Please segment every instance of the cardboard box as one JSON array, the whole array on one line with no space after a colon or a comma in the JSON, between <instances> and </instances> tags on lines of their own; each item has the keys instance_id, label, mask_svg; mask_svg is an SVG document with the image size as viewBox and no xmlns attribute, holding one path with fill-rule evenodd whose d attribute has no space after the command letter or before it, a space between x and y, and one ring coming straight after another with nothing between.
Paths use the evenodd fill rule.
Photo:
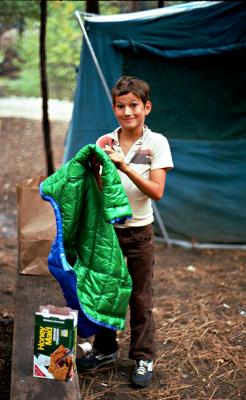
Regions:
<instances>
[{"instance_id":1,"label":"cardboard box","mask_svg":"<svg viewBox=\"0 0 246 400\"><path fill-rule=\"evenodd\" d=\"M49 305L47 306L40 306L40 310L35 313L34 353L33 374L34 377L53 379L66 381L70 381L74 374L76 367L76 350L77 330L78 312L66 307L62 308Z\"/></svg>"}]
</instances>

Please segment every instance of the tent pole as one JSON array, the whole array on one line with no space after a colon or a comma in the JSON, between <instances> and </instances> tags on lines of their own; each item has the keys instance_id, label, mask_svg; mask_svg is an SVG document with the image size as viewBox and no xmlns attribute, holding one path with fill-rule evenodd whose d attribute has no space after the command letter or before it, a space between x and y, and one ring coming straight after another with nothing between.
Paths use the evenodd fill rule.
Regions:
<instances>
[{"instance_id":1,"label":"tent pole","mask_svg":"<svg viewBox=\"0 0 246 400\"><path fill-rule=\"evenodd\" d=\"M94 63L102 83L105 90L107 96L110 102L110 105L112 105L111 93L110 92L107 84L100 66L93 48L89 38L87 34L86 30L81 18L80 13L77 9L75 12L76 19L77 18L83 34L87 44Z\"/></svg>"},{"instance_id":2,"label":"tent pole","mask_svg":"<svg viewBox=\"0 0 246 400\"><path fill-rule=\"evenodd\" d=\"M161 216L157 207L154 201L152 201L152 203L154 214L158 223L160 229L163 237L168 247L171 247L171 241L169 237L168 233L164 224L162 220Z\"/></svg>"},{"instance_id":3,"label":"tent pole","mask_svg":"<svg viewBox=\"0 0 246 400\"><path fill-rule=\"evenodd\" d=\"M77 9L75 12L76 19L77 18L83 34L89 49L92 58L99 76L99 77L104 88L111 105L112 107L112 101L111 94L104 76L100 66L92 45L90 40L88 36L84 25L81 18L80 13ZM171 246L171 242L168 236L168 234L164 224L162 220L158 209L154 203L153 201L153 208L154 214L158 223L165 242L169 247Z\"/></svg>"}]
</instances>

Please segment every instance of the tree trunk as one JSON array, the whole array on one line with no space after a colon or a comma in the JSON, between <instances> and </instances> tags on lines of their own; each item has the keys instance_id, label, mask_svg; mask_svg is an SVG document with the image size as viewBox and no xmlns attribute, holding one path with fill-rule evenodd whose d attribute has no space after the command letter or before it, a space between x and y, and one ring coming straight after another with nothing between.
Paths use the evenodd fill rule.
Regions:
<instances>
[{"instance_id":1,"label":"tree trunk","mask_svg":"<svg viewBox=\"0 0 246 400\"><path fill-rule=\"evenodd\" d=\"M99 5L98 0L87 0L86 3L86 12L95 14L99 14Z\"/></svg>"},{"instance_id":2,"label":"tree trunk","mask_svg":"<svg viewBox=\"0 0 246 400\"><path fill-rule=\"evenodd\" d=\"M52 149L50 135L50 127L48 113L48 89L46 69L46 31L47 9L47 0L40 0L40 47L39 51L40 55L40 73L41 83L42 105L43 116L42 121L43 133L45 149L46 161L46 165L47 175L51 175L54 171L53 162Z\"/></svg>"}]
</instances>

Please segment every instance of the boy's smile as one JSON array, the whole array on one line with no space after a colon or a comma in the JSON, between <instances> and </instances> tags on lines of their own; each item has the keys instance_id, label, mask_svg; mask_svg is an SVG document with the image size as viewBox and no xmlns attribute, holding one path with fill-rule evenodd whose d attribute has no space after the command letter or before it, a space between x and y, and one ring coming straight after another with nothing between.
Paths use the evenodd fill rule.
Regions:
<instances>
[{"instance_id":1,"label":"boy's smile","mask_svg":"<svg viewBox=\"0 0 246 400\"><path fill-rule=\"evenodd\" d=\"M138 97L131 92L125 95L117 96L115 100L115 104L113 107L115 115L122 129L128 131L142 131L144 124L145 116L149 114L151 110L151 102L147 101L145 105L139 97Z\"/></svg>"}]
</instances>

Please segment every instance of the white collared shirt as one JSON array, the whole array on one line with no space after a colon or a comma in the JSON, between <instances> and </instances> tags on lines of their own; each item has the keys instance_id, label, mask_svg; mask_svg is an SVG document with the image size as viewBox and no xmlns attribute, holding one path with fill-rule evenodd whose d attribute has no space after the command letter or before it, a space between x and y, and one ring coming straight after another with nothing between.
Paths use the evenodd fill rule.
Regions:
<instances>
[{"instance_id":1,"label":"white collared shirt","mask_svg":"<svg viewBox=\"0 0 246 400\"><path fill-rule=\"evenodd\" d=\"M113 132L102 136L97 140L96 144L103 148L108 145L116 151L121 153L126 163L134 170L145 179L149 179L150 171L155 169L164 168L168 170L173 168L173 162L169 144L165 136L161 134L153 132L146 126L144 126L143 134L132 146L126 155L124 155L119 143L118 136L118 132L120 128L115 129ZM128 197L133 213L133 217L131 220L127 220L124 225L115 225L120 228L146 226L154 221L151 199L147 196L131 181L127 175L118 170L123 187Z\"/></svg>"}]
</instances>

